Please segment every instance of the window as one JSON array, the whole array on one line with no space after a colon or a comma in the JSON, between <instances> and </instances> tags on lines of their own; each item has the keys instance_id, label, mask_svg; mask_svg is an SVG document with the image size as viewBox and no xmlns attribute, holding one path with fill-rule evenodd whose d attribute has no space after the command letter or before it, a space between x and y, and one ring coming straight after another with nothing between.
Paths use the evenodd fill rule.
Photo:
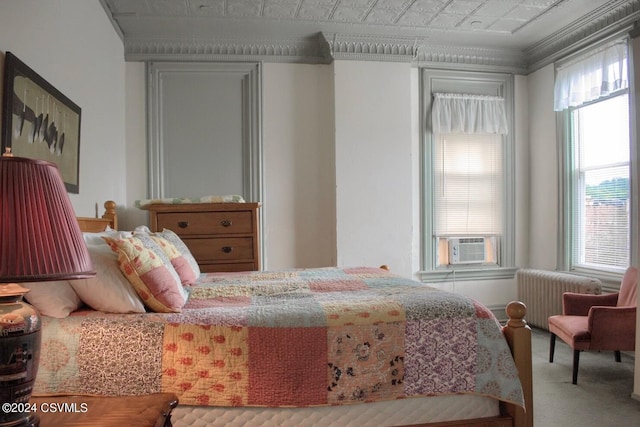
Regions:
<instances>
[{"instance_id":1,"label":"window","mask_svg":"<svg viewBox=\"0 0 640 427\"><path fill-rule=\"evenodd\" d=\"M422 184L422 264L421 279L426 282L513 277L515 260L514 253L514 154L512 136L509 132L512 118L512 76L486 73L422 70L422 110L425 121L423 139Z\"/></svg>"},{"instance_id":2,"label":"window","mask_svg":"<svg viewBox=\"0 0 640 427\"><path fill-rule=\"evenodd\" d=\"M434 218L435 222L434 233L438 242L437 266L472 264L498 264L497 248L503 229L503 199L502 182L503 178L502 135L490 134L443 133L434 135ZM452 251L458 251L475 246L464 244L470 240L477 244L479 238L484 242L484 252L476 251L477 256L454 257ZM459 242L460 238L464 239L461 246ZM455 249L456 244L460 245Z\"/></svg>"},{"instance_id":3,"label":"window","mask_svg":"<svg viewBox=\"0 0 640 427\"><path fill-rule=\"evenodd\" d=\"M608 275L621 275L630 264L631 248L630 149L629 102L626 73L626 44L616 43L601 49L597 50L581 60L570 64L558 72L556 87L556 102L560 96L558 92L559 80L564 79L566 87L571 87L580 75L582 82L588 81L590 86L582 85L579 92L583 94L589 89L589 96L564 96L574 101L562 106L561 121L565 130L565 137L562 145L565 171L561 190L565 197L562 219L564 225L559 266L564 269L593 274L602 273L603 279ZM588 66L589 62L598 64L595 68ZM569 78L574 81L566 84ZM597 73L597 79L591 77Z\"/></svg>"}]
</instances>

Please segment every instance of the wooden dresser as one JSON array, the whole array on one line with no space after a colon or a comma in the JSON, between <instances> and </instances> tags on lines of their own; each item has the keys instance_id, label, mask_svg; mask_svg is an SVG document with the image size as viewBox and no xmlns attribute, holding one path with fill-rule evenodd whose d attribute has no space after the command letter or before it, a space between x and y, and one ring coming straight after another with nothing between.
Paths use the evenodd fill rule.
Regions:
<instances>
[{"instance_id":1,"label":"wooden dresser","mask_svg":"<svg viewBox=\"0 0 640 427\"><path fill-rule=\"evenodd\" d=\"M260 260L258 226L258 215L259 203L195 203L193 204L154 204L143 207L150 212L150 229L154 232L169 229L178 234L190 250L197 261L202 272L254 271L260 269Z\"/></svg>"}]
</instances>

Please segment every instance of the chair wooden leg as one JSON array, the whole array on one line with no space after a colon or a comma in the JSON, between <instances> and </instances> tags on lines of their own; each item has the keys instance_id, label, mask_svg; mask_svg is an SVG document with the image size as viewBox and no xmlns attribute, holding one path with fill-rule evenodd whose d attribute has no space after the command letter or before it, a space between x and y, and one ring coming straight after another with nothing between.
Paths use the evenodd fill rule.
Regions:
<instances>
[{"instance_id":1,"label":"chair wooden leg","mask_svg":"<svg viewBox=\"0 0 640 427\"><path fill-rule=\"evenodd\" d=\"M574 350L573 359L573 367L572 384L577 384L577 380L579 363L580 354L580 350Z\"/></svg>"},{"instance_id":2,"label":"chair wooden leg","mask_svg":"<svg viewBox=\"0 0 640 427\"><path fill-rule=\"evenodd\" d=\"M615 356L615 361L619 363L621 362L621 352L617 350L614 352Z\"/></svg>"},{"instance_id":3,"label":"chair wooden leg","mask_svg":"<svg viewBox=\"0 0 640 427\"><path fill-rule=\"evenodd\" d=\"M555 348L556 339L556 335L552 333L550 335L550 343L549 358L549 362L552 363L553 363Z\"/></svg>"}]
</instances>

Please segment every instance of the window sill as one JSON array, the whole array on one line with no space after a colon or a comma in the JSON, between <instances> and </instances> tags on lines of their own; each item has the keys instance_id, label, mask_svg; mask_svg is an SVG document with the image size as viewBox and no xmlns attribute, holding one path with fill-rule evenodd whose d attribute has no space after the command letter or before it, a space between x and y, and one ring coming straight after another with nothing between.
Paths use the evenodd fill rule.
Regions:
<instances>
[{"instance_id":1,"label":"window sill","mask_svg":"<svg viewBox=\"0 0 640 427\"><path fill-rule=\"evenodd\" d=\"M457 281L487 280L502 279L514 279L517 267L499 267L477 266L479 267L451 268L446 268L442 269L418 272L418 276L423 283L433 283Z\"/></svg>"},{"instance_id":2,"label":"window sill","mask_svg":"<svg viewBox=\"0 0 640 427\"><path fill-rule=\"evenodd\" d=\"M603 291L614 292L618 291L623 278L624 272L601 270L592 269L581 267L575 267L568 273L586 277L599 279L602 283L603 287Z\"/></svg>"}]
</instances>

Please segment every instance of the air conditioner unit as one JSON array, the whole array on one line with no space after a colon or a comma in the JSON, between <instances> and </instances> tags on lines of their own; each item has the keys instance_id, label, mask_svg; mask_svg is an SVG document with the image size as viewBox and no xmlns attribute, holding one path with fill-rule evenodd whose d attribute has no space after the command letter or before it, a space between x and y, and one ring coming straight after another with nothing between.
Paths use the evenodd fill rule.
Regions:
<instances>
[{"instance_id":1,"label":"air conditioner unit","mask_svg":"<svg viewBox=\"0 0 640 427\"><path fill-rule=\"evenodd\" d=\"M465 238L454 238L448 239L449 259L449 264L469 264L484 263L486 259L486 242L484 237L469 237Z\"/></svg>"}]
</instances>

